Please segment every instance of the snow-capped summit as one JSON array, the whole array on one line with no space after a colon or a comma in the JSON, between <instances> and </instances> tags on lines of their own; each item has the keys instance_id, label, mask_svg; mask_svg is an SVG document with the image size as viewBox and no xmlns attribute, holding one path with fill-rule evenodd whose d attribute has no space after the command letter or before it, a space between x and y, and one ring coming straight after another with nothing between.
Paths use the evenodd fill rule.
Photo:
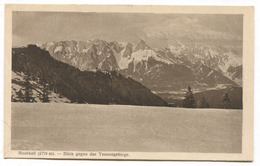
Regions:
<instances>
[{"instance_id":1,"label":"snow-capped summit","mask_svg":"<svg viewBox=\"0 0 260 166\"><path fill-rule=\"evenodd\" d=\"M139 43L135 46L134 51L135 52L141 50L147 50L152 48L146 44L144 40L141 39Z\"/></svg>"},{"instance_id":2,"label":"snow-capped summit","mask_svg":"<svg viewBox=\"0 0 260 166\"><path fill-rule=\"evenodd\" d=\"M115 53L120 51L122 49L118 45L112 42L111 43L98 39L94 40L84 41L65 41L55 42L50 44L46 43L40 47L48 51L49 51L50 55L56 59L62 62L67 63L78 68L83 71L88 70L92 70L97 69L106 70L108 69L115 70L119 69L115 58ZM105 67L103 68L98 68L100 67Z\"/></svg>"}]
</instances>

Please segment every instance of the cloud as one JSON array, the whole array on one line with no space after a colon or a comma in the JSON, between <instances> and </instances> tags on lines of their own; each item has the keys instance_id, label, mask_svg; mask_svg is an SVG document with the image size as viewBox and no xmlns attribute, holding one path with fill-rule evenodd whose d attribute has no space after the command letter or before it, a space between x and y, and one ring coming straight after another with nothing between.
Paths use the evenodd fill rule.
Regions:
<instances>
[{"instance_id":1,"label":"cloud","mask_svg":"<svg viewBox=\"0 0 260 166\"><path fill-rule=\"evenodd\" d=\"M168 41L178 38L187 37L193 40L219 40L223 39L228 40L242 40L243 22L242 16L238 15L201 15L179 14L167 14L115 13L83 13L77 12L73 13L63 12L13 12L13 45L25 45L29 43L39 43L51 41L72 40L86 40L98 38L110 41L123 41L135 43L141 38L148 41L155 46L163 40Z\"/></svg>"}]
</instances>

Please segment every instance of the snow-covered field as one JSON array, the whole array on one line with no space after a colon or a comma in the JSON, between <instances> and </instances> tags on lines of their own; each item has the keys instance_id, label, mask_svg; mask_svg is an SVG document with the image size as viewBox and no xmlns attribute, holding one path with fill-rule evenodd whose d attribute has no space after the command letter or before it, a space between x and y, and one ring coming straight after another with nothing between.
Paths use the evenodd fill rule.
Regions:
<instances>
[{"instance_id":1,"label":"snow-covered field","mask_svg":"<svg viewBox=\"0 0 260 166\"><path fill-rule=\"evenodd\" d=\"M12 103L12 128L11 145L13 150L54 150L69 151L73 150L82 151L112 151L165 152L209 152L216 153L220 152L235 153L241 152L242 140L242 110L204 109L187 109L181 108L159 107L134 106L104 105L53 103Z\"/></svg>"}]
</instances>

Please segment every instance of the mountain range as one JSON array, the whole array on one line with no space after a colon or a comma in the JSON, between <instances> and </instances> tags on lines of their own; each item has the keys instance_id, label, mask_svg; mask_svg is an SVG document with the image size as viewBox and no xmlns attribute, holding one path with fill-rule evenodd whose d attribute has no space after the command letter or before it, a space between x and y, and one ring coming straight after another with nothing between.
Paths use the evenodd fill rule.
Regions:
<instances>
[{"instance_id":1,"label":"mountain range","mask_svg":"<svg viewBox=\"0 0 260 166\"><path fill-rule=\"evenodd\" d=\"M204 90L209 88L213 88L221 85L225 87L236 86L242 86L242 51L234 47L228 47L199 44L189 44L185 45L179 42L174 45L170 45L165 48L151 48L143 39L135 45L127 42L109 42L98 39L93 40L83 41L67 41L49 42L41 44L38 44L39 47L49 52L52 57L57 60L68 64L77 68L82 71L115 71L120 73L126 77L130 77L139 82L153 91L172 90L179 90L185 88L189 85L196 89Z\"/></svg>"}]
</instances>

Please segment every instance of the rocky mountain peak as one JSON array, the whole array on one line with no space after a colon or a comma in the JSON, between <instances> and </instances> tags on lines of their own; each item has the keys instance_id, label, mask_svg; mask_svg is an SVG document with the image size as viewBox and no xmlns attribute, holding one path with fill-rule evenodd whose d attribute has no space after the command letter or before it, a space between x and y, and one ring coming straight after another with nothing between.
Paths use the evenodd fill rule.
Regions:
<instances>
[{"instance_id":1,"label":"rocky mountain peak","mask_svg":"<svg viewBox=\"0 0 260 166\"><path fill-rule=\"evenodd\" d=\"M128 43L125 48L122 54L122 57L131 57L132 51L133 53L133 48L132 44Z\"/></svg>"},{"instance_id":2,"label":"rocky mountain peak","mask_svg":"<svg viewBox=\"0 0 260 166\"><path fill-rule=\"evenodd\" d=\"M134 50L134 52L141 50L145 50L150 49L152 48L146 44L144 40L141 39L140 41L136 46Z\"/></svg>"}]
</instances>

